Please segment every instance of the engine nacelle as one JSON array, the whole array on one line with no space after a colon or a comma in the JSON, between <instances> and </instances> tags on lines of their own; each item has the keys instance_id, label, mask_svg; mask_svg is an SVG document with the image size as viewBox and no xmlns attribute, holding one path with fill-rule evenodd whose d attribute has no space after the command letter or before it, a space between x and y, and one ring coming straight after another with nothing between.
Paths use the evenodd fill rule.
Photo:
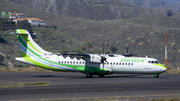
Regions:
<instances>
[{"instance_id":1,"label":"engine nacelle","mask_svg":"<svg viewBox=\"0 0 180 101\"><path fill-rule=\"evenodd\" d=\"M91 55L87 57L83 57L83 59L87 61L92 62L100 63L101 61L101 57L99 55L95 54L89 54Z\"/></svg>"}]
</instances>

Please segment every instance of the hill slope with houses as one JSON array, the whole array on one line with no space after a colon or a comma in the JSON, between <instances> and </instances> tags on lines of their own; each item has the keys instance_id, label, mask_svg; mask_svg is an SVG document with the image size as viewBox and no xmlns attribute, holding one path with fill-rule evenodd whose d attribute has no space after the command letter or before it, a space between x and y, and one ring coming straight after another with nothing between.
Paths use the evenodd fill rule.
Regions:
<instances>
[{"instance_id":1,"label":"hill slope with houses","mask_svg":"<svg viewBox=\"0 0 180 101\"><path fill-rule=\"evenodd\" d=\"M19 5L18 3L14 1L12 2L4 0L4 4L5 3L11 7L3 8L2 9L0 5L0 10L7 11L16 12L22 12L28 16L43 19L45 20L47 24L53 24L57 26L57 30L52 31L48 33L48 30L44 31L38 29L34 30L39 33L35 39L35 41L46 50L47 49L50 51L55 51L63 49L70 52L98 53L102 50L102 46L105 46L105 50L111 52L112 54L111 47L116 47L117 49L116 53L121 54L126 51L126 47L129 47L129 52L134 52L139 54L139 56L147 56L156 58L162 63L164 63L164 31L168 29L168 62L170 66L175 67L179 66L180 52L179 36L180 30L179 31L180 24L179 13L173 11L173 16L167 16L166 9L152 8L154 9L140 7L132 5L127 4L118 0L114 0L111 3L110 0L105 0L107 1L100 0L97 2L91 2L94 0L86 0L89 2L86 2L83 0L72 1L68 0L64 0L63 4L67 4L66 6L62 5L53 5L58 4L51 1L43 2L47 5L49 5L49 10L53 12L49 12L39 4L43 4L42 0L29 1L29 5L32 1L38 7L43 8L40 10L35 7L30 8L26 6ZM56 11L55 7L59 8L63 8L68 12L60 13L54 13L54 11L59 12L63 11ZM90 14L94 15L89 17L85 16ZM72 36L76 41L72 42ZM60 31L62 36L58 36ZM92 45L85 44L90 42ZM42 35L45 33L46 37ZM87 9L83 9L84 6ZM80 16L74 16L76 15L82 15ZM24 0L27 2L29 0ZM53 0L59 2L59 1Z\"/></svg>"}]
</instances>

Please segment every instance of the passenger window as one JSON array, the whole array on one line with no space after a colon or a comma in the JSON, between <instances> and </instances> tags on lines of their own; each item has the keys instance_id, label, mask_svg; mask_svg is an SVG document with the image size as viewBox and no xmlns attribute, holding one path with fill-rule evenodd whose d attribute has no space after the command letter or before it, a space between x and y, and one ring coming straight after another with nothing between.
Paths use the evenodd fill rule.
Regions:
<instances>
[{"instance_id":1,"label":"passenger window","mask_svg":"<svg viewBox=\"0 0 180 101\"><path fill-rule=\"evenodd\" d=\"M121 64L124 65L124 63Z\"/></svg>"},{"instance_id":2,"label":"passenger window","mask_svg":"<svg viewBox=\"0 0 180 101\"><path fill-rule=\"evenodd\" d=\"M121 65L121 63L118 64Z\"/></svg>"},{"instance_id":3,"label":"passenger window","mask_svg":"<svg viewBox=\"0 0 180 101\"><path fill-rule=\"evenodd\" d=\"M118 63L115 64L118 65Z\"/></svg>"},{"instance_id":4,"label":"passenger window","mask_svg":"<svg viewBox=\"0 0 180 101\"><path fill-rule=\"evenodd\" d=\"M133 63L130 64L133 65Z\"/></svg>"},{"instance_id":5,"label":"passenger window","mask_svg":"<svg viewBox=\"0 0 180 101\"><path fill-rule=\"evenodd\" d=\"M112 63L109 64L112 65Z\"/></svg>"},{"instance_id":6,"label":"passenger window","mask_svg":"<svg viewBox=\"0 0 180 101\"><path fill-rule=\"evenodd\" d=\"M127 64L130 65L130 63Z\"/></svg>"}]
</instances>

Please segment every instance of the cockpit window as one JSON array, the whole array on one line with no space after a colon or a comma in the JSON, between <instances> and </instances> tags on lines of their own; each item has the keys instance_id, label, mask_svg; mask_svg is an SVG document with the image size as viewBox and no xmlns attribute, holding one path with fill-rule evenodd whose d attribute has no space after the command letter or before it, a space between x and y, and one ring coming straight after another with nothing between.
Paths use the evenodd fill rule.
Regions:
<instances>
[{"instance_id":1,"label":"cockpit window","mask_svg":"<svg viewBox=\"0 0 180 101\"><path fill-rule=\"evenodd\" d=\"M159 63L158 61L148 61L148 63L156 64L160 64Z\"/></svg>"}]
</instances>

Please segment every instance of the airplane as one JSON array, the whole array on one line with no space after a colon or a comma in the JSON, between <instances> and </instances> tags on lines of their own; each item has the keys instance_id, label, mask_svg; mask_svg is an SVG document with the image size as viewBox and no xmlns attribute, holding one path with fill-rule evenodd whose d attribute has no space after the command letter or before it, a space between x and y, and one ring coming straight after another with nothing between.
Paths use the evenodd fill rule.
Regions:
<instances>
[{"instance_id":1,"label":"airplane","mask_svg":"<svg viewBox=\"0 0 180 101\"><path fill-rule=\"evenodd\" d=\"M134 54L122 54L124 55L117 54L86 54L66 53L54 53L46 51L39 46L39 45L34 42L31 36L31 33L24 29L16 29L15 32L8 33L11 34L16 34L18 39L21 52L22 53L22 57L16 57L15 60L25 63L26 63L38 66L49 70L63 72L78 72L86 74L87 79L88 78L92 78L94 76L92 75L97 75L102 78L103 77L105 77L105 75L114 74L147 74L154 75L154 78L158 78L160 73L164 73L167 69L164 65L160 64L155 58L143 57L129 57L133 55ZM77 58L74 56L77 56L81 58ZM70 57L73 56L74 58Z\"/></svg>"}]
</instances>

